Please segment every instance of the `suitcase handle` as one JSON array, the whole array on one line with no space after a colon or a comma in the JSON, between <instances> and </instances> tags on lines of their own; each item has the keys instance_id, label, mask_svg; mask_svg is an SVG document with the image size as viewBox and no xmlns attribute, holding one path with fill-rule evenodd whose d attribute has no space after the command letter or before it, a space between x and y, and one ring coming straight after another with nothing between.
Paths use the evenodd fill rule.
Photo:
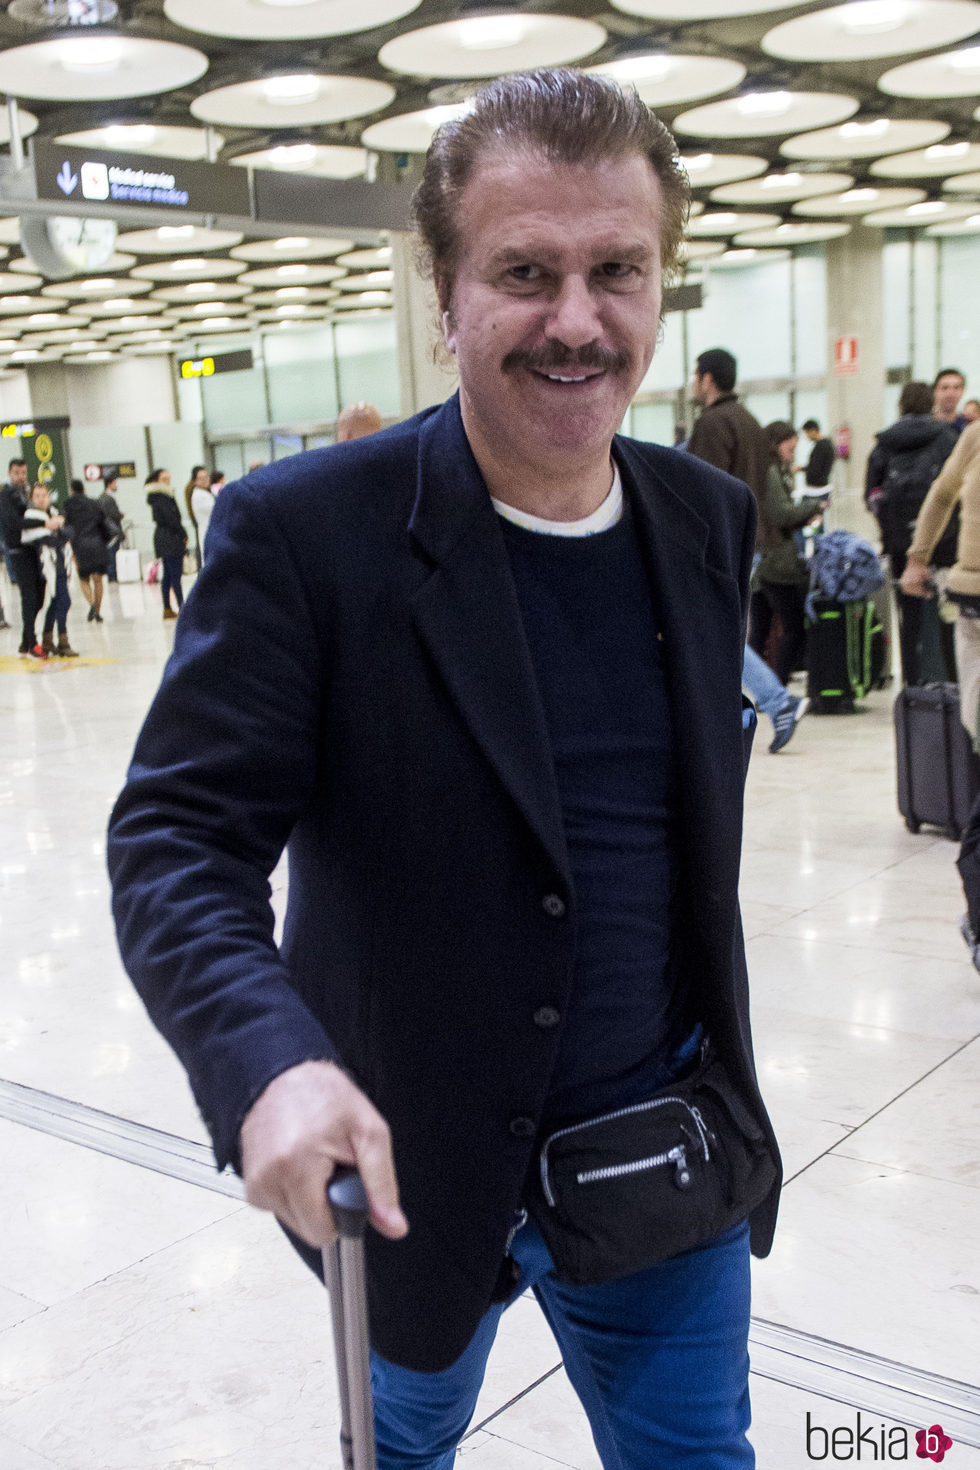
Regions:
<instances>
[{"instance_id":1,"label":"suitcase handle","mask_svg":"<svg viewBox=\"0 0 980 1470\"><path fill-rule=\"evenodd\" d=\"M338 1167L327 1185L327 1198L338 1232L338 1239L323 1250L324 1278L329 1291L341 1412L341 1449L345 1470L376 1470L364 1253L364 1237L368 1216L368 1202L363 1183L355 1168Z\"/></svg>"},{"instance_id":2,"label":"suitcase handle","mask_svg":"<svg viewBox=\"0 0 980 1470\"><path fill-rule=\"evenodd\" d=\"M363 1236L366 1228L369 1208L366 1192L360 1176L354 1167L338 1166L327 1186L327 1198L339 1234L346 1238L358 1238Z\"/></svg>"}]
</instances>

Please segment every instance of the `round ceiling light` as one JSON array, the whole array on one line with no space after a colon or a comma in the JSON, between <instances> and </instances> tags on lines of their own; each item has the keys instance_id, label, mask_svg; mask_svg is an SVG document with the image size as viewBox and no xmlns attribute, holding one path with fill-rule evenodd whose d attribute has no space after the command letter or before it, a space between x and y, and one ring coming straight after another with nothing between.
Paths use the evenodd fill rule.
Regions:
<instances>
[{"instance_id":1,"label":"round ceiling light","mask_svg":"<svg viewBox=\"0 0 980 1470\"><path fill-rule=\"evenodd\" d=\"M172 125L140 123L117 123L58 135L56 142L72 146L127 152L142 155L154 155L193 160L202 160L208 157L207 137L204 129ZM220 149L224 140L215 134L216 147Z\"/></svg>"},{"instance_id":2,"label":"round ceiling light","mask_svg":"<svg viewBox=\"0 0 980 1470\"><path fill-rule=\"evenodd\" d=\"M465 102L436 106L414 112L392 116L368 126L361 135L361 141L367 148L380 151L424 153L428 148L436 131L443 123L461 117L471 110L471 104Z\"/></svg>"},{"instance_id":3,"label":"round ceiling light","mask_svg":"<svg viewBox=\"0 0 980 1470\"><path fill-rule=\"evenodd\" d=\"M980 166L980 144L962 140L957 142L934 144L927 148L888 157L872 164L869 172L877 177L900 178L933 177L937 178L974 171Z\"/></svg>"},{"instance_id":4,"label":"round ceiling light","mask_svg":"<svg viewBox=\"0 0 980 1470\"><path fill-rule=\"evenodd\" d=\"M722 238L730 236L737 231L753 228L774 227L780 223L780 215L751 212L721 211L709 211L689 223L688 234L691 238L713 237Z\"/></svg>"},{"instance_id":5,"label":"round ceiling light","mask_svg":"<svg viewBox=\"0 0 980 1470\"><path fill-rule=\"evenodd\" d=\"M760 14L788 8L794 0L613 0L614 7L628 14L650 19L688 21L734 17L750 14Z\"/></svg>"},{"instance_id":6,"label":"round ceiling light","mask_svg":"<svg viewBox=\"0 0 980 1470\"><path fill-rule=\"evenodd\" d=\"M890 95L917 98L944 98L975 95L980 88L980 46L974 46L905 63L886 72L879 78L877 84L880 90Z\"/></svg>"},{"instance_id":7,"label":"round ceiling light","mask_svg":"<svg viewBox=\"0 0 980 1470\"><path fill-rule=\"evenodd\" d=\"M245 40L268 40L318 39L388 25L417 9L422 0L359 0L356 5L349 0L207 0L206 6L199 0L165 0L164 12L169 20L188 29L208 34Z\"/></svg>"},{"instance_id":8,"label":"round ceiling light","mask_svg":"<svg viewBox=\"0 0 980 1470\"><path fill-rule=\"evenodd\" d=\"M391 264L393 253L391 245L385 245L377 247L351 250L337 256L337 264L345 267L362 268L386 268Z\"/></svg>"},{"instance_id":9,"label":"round ceiling light","mask_svg":"<svg viewBox=\"0 0 980 1470\"><path fill-rule=\"evenodd\" d=\"M377 58L390 71L415 76L446 78L477 78L571 63L597 50L607 41L605 28L592 21L568 16L517 11L467 16L399 35L381 47Z\"/></svg>"},{"instance_id":10,"label":"round ceiling light","mask_svg":"<svg viewBox=\"0 0 980 1470\"><path fill-rule=\"evenodd\" d=\"M13 95L62 102L107 100L157 94L185 86L199 79L208 69L208 56L193 48L172 42L121 35L79 35L30 43L0 51L0 90Z\"/></svg>"},{"instance_id":11,"label":"round ceiling light","mask_svg":"<svg viewBox=\"0 0 980 1470\"><path fill-rule=\"evenodd\" d=\"M788 259L790 253L788 249L773 249L754 246L738 245L726 250L711 263L711 269L726 268L743 268L777 260Z\"/></svg>"},{"instance_id":12,"label":"round ceiling light","mask_svg":"<svg viewBox=\"0 0 980 1470\"><path fill-rule=\"evenodd\" d=\"M622 86L635 88L641 99L650 107L663 107L716 95L740 85L746 74L746 68L739 62L717 57L648 53L625 57L586 69L593 74L609 77Z\"/></svg>"},{"instance_id":13,"label":"round ceiling light","mask_svg":"<svg viewBox=\"0 0 980 1470\"><path fill-rule=\"evenodd\" d=\"M241 232L211 229L190 224L166 225L155 228L128 232L118 237L117 244L140 255L183 255L190 251L203 251L225 249L239 243L244 237Z\"/></svg>"},{"instance_id":14,"label":"round ceiling light","mask_svg":"<svg viewBox=\"0 0 980 1470\"><path fill-rule=\"evenodd\" d=\"M751 230L737 234L734 241L735 245L752 247L789 246L818 243L841 237L849 233L852 227L846 223L813 224L798 222L785 222L772 229Z\"/></svg>"},{"instance_id":15,"label":"round ceiling light","mask_svg":"<svg viewBox=\"0 0 980 1470\"><path fill-rule=\"evenodd\" d=\"M790 60L835 62L868 59L925 51L960 41L980 29L980 5L974 0L853 0L779 24L762 38L762 49L771 55Z\"/></svg>"},{"instance_id":16,"label":"round ceiling light","mask_svg":"<svg viewBox=\"0 0 980 1470\"><path fill-rule=\"evenodd\" d=\"M937 121L877 118L868 120L850 120L836 127L817 130L789 138L780 145L780 152L788 158L802 160L828 160L872 157L926 146L945 138L950 130L949 124Z\"/></svg>"},{"instance_id":17,"label":"round ceiling light","mask_svg":"<svg viewBox=\"0 0 980 1470\"><path fill-rule=\"evenodd\" d=\"M864 223L869 226L886 227L910 227L963 219L976 212L976 204L960 204L941 201L927 200L898 209L875 211L864 216Z\"/></svg>"},{"instance_id":18,"label":"round ceiling light","mask_svg":"<svg viewBox=\"0 0 980 1470\"><path fill-rule=\"evenodd\" d=\"M843 191L839 193L798 203L793 206L793 213L814 218L832 218L842 216L864 216L873 211L905 207L923 201L926 196L924 190L911 188L879 188L868 186L861 186Z\"/></svg>"},{"instance_id":19,"label":"round ceiling light","mask_svg":"<svg viewBox=\"0 0 980 1470\"><path fill-rule=\"evenodd\" d=\"M393 283L393 271L381 268L373 271L363 272L344 278L338 282L340 290L345 291L368 289L390 289Z\"/></svg>"},{"instance_id":20,"label":"round ceiling light","mask_svg":"<svg viewBox=\"0 0 980 1470\"><path fill-rule=\"evenodd\" d=\"M151 290L151 283L124 278L96 277L73 280L60 281L54 286L44 286L41 295L49 295L74 301L97 300L107 299L113 295L119 295L124 290L130 296L145 294Z\"/></svg>"},{"instance_id":21,"label":"round ceiling light","mask_svg":"<svg viewBox=\"0 0 980 1470\"><path fill-rule=\"evenodd\" d=\"M41 274L33 273L29 275L23 272L15 272L11 271L0 272L0 293L10 292L21 293L38 287L42 287L44 278ZM12 261L11 266L17 263Z\"/></svg>"},{"instance_id":22,"label":"round ceiling light","mask_svg":"<svg viewBox=\"0 0 980 1470\"><path fill-rule=\"evenodd\" d=\"M775 89L744 93L738 97L707 104L678 115L671 124L675 132L710 137L757 137L784 134L843 121L858 109L858 100L845 94L814 92L798 92Z\"/></svg>"},{"instance_id":23,"label":"round ceiling light","mask_svg":"<svg viewBox=\"0 0 980 1470\"><path fill-rule=\"evenodd\" d=\"M301 72L253 80L220 87L200 95L191 102L190 112L202 122L243 127L279 128L327 124L364 116L387 107L395 97L395 89L387 83L366 78Z\"/></svg>"},{"instance_id":24,"label":"round ceiling light","mask_svg":"<svg viewBox=\"0 0 980 1470\"><path fill-rule=\"evenodd\" d=\"M228 161L235 166L282 171L300 171L313 175L342 179L364 176L367 166L367 151L362 148L340 145L305 143L286 144L240 154Z\"/></svg>"},{"instance_id":25,"label":"round ceiling light","mask_svg":"<svg viewBox=\"0 0 980 1470\"><path fill-rule=\"evenodd\" d=\"M338 280L347 274L341 267L330 265L290 263L272 268L247 271L239 277L242 284L246 284L251 288L276 288L293 284L312 285L322 285Z\"/></svg>"},{"instance_id":26,"label":"round ceiling light","mask_svg":"<svg viewBox=\"0 0 980 1470\"><path fill-rule=\"evenodd\" d=\"M977 212L963 219L946 223L940 223L929 227L926 231L927 236L952 237L964 235L975 235L980 233L980 212Z\"/></svg>"},{"instance_id":27,"label":"round ceiling light","mask_svg":"<svg viewBox=\"0 0 980 1470\"><path fill-rule=\"evenodd\" d=\"M190 257L181 259L154 262L133 267L133 278L163 283L236 277L242 272L241 262L226 258L218 257L210 259Z\"/></svg>"},{"instance_id":28,"label":"round ceiling light","mask_svg":"<svg viewBox=\"0 0 980 1470\"><path fill-rule=\"evenodd\" d=\"M688 175L693 188L713 187L764 173L768 165L764 158L750 155L720 154L703 152L696 154L680 154L680 161Z\"/></svg>"},{"instance_id":29,"label":"round ceiling light","mask_svg":"<svg viewBox=\"0 0 980 1470\"><path fill-rule=\"evenodd\" d=\"M348 239L321 237L294 236L275 239L251 241L245 244L236 246L230 252L235 259L259 263L326 259L350 248L353 242Z\"/></svg>"},{"instance_id":30,"label":"round ceiling light","mask_svg":"<svg viewBox=\"0 0 980 1470\"><path fill-rule=\"evenodd\" d=\"M18 108L18 119L19 129L22 139L35 133L39 125L39 121L36 116L23 108ZM6 108L0 115L0 145L9 144L10 140L9 118Z\"/></svg>"},{"instance_id":31,"label":"round ceiling light","mask_svg":"<svg viewBox=\"0 0 980 1470\"><path fill-rule=\"evenodd\" d=\"M968 173L958 175L944 181L943 188L950 192L980 193L980 172Z\"/></svg>"},{"instance_id":32,"label":"round ceiling light","mask_svg":"<svg viewBox=\"0 0 980 1470\"><path fill-rule=\"evenodd\" d=\"M247 295L248 288L234 283L205 280L153 289L150 299L186 305L205 299L225 301L239 300Z\"/></svg>"},{"instance_id":33,"label":"round ceiling light","mask_svg":"<svg viewBox=\"0 0 980 1470\"><path fill-rule=\"evenodd\" d=\"M711 194L712 201L740 205L783 203L843 191L853 183L853 176L841 173L804 173L786 171L717 188Z\"/></svg>"}]
</instances>

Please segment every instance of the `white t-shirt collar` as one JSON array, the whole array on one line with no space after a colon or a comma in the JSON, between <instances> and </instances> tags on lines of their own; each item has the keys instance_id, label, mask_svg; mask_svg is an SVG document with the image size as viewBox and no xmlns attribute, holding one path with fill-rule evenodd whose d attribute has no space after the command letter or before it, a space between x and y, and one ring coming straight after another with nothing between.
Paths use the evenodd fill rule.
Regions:
<instances>
[{"instance_id":1,"label":"white t-shirt collar","mask_svg":"<svg viewBox=\"0 0 980 1470\"><path fill-rule=\"evenodd\" d=\"M571 537L584 537L604 531L616 524L623 516L623 494L621 477L618 467L614 461L612 485L608 494L598 508L587 517L567 522L551 520L528 513L491 497L494 508L503 518L523 528L537 533Z\"/></svg>"}]
</instances>

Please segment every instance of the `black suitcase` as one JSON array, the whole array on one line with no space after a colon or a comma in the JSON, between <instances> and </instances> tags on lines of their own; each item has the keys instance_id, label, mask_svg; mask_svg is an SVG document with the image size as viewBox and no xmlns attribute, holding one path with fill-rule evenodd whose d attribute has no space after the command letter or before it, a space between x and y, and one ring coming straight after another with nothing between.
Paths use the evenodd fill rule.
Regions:
<instances>
[{"instance_id":1,"label":"black suitcase","mask_svg":"<svg viewBox=\"0 0 980 1470\"><path fill-rule=\"evenodd\" d=\"M960 721L958 687L952 683L905 687L895 700L894 713L896 737L898 806L910 832L918 832L922 824L940 827L950 839L959 841L967 824L972 805L980 790L980 763L974 753L969 736Z\"/></svg>"},{"instance_id":2,"label":"black suitcase","mask_svg":"<svg viewBox=\"0 0 980 1470\"><path fill-rule=\"evenodd\" d=\"M329 1290L341 1415L341 1447L345 1470L376 1470L376 1459L370 1369L367 1304L363 1238L368 1216L367 1198L360 1176L352 1169L338 1168L328 1186L328 1199L338 1232L336 1242L323 1250L324 1279Z\"/></svg>"},{"instance_id":3,"label":"black suitcase","mask_svg":"<svg viewBox=\"0 0 980 1470\"><path fill-rule=\"evenodd\" d=\"M885 631L878 618L874 602L868 599L845 603L816 598L812 603L814 616L808 620L807 649L807 692L813 713L854 713L855 698L860 698L887 678Z\"/></svg>"}]
</instances>

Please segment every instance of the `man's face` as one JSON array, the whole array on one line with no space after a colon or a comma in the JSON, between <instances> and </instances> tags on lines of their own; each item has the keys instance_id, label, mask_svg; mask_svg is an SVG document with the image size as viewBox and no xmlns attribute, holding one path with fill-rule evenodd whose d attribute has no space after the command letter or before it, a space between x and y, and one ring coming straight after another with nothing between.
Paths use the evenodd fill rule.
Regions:
<instances>
[{"instance_id":1,"label":"man's face","mask_svg":"<svg viewBox=\"0 0 980 1470\"><path fill-rule=\"evenodd\" d=\"M47 487L40 485L35 485L32 490L31 495L32 504L37 508L42 510L47 511L50 503L50 496Z\"/></svg>"},{"instance_id":2,"label":"man's face","mask_svg":"<svg viewBox=\"0 0 980 1470\"><path fill-rule=\"evenodd\" d=\"M22 489L26 488L27 480L27 469L26 464L15 465L9 467L9 481L12 486Z\"/></svg>"},{"instance_id":3,"label":"man's face","mask_svg":"<svg viewBox=\"0 0 980 1470\"><path fill-rule=\"evenodd\" d=\"M941 376L935 385L933 402L934 412L950 416L954 416L958 404L965 388L965 381L959 374L949 373Z\"/></svg>"},{"instance_id":4,"label":"man's face","mask_svg":"<svg viewBox=\"0 0 980 1470\"><path fill-rule=\"evenodd\" d=\"M691 382L690 391L690 396L695 403L704 406L707 401L709 389L710 375L700 373L695 369Z\"/></svg>"},{"instance_id":5,"label":"man's face","mask_svg":"<svg viewBox=\"0 0 980 1470\"><path fill-rule=\"evenodd\" d=\"M819 430L812 428L807 428L803 431L808 440L812 442L817 442L820 436Z\"/></svg>"},{"instance_id":6,"label":"man's face","mask_svg":"<svg viewBox=\"0 0 980 1470\"><path fill-rule=\"evenodd\" d=\"M581 464L583 456L605 452L650 362L656 342L661 308L660 185L647 160L640 155L585 166L556 165L522 154L507 152L479 162L464 191L459 205L460 255L451 297L444 285L440 293L443 331L458 361L464 419L470 437L500 460L556 468Z\"/></svg>"}]
</instances>

